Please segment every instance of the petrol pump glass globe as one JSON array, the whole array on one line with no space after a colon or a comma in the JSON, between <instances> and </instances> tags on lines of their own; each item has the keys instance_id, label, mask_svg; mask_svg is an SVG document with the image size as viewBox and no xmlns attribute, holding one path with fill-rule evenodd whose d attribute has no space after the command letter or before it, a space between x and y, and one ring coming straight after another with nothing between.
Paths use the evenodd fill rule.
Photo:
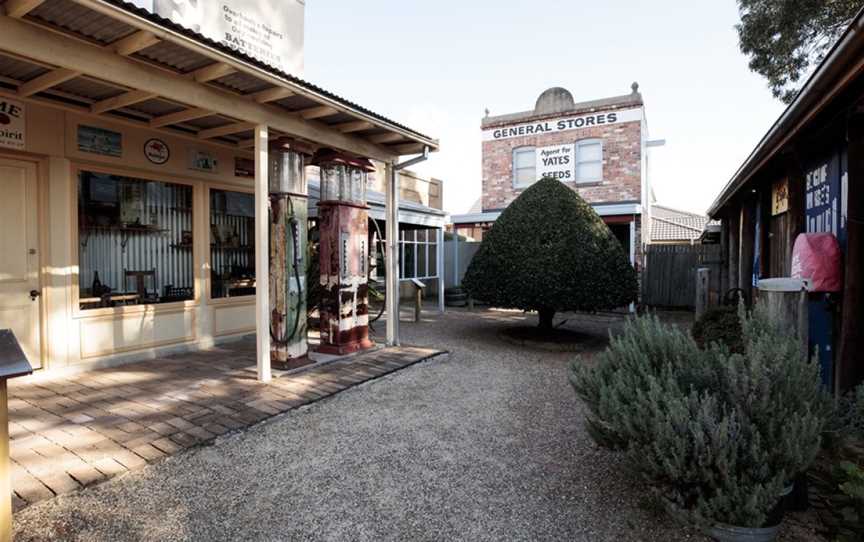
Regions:
<instances>
[{"instance_id":1,"label":"petrol pump glass globe","mask_svg":"<svg viewBox=\"0 0 864 542\"><path fill-rule=\"evenodd\" d=\"M270 174L269 179L271 192L282 193L290 193L303 195L307 194L307 186L305 172L305 158L303 154L287 150L278 150L270 153Z\"/></svg>"},{"instance_id":2,"label":"petrol pump glass globe","mask_svg":"<svg viewBox=\"0 0 864 542\"><path fill-rule=\"evenodd\" d=\"M344 165L332 162L320 164L321 201L337 201L342 199L341 194L341 189L344 183L345 185L346 169Z\"/></svg>"},{"instance_id":3,"label":"petrol pump glass globe","mask_svg":"<svg viewBox=\"0 0 864 542\"><path fill-rule=\"evenodd\" d=\"M363 205L366 203L366 187L367 173L361 169L357 168L351 168L351 188L350 199L354 204Z\"/></svg>"},{"instance_id":4,"label":"petrol pump glass globe","mask_svg":"<svg viewBox=\"0 0 864 542\"><path fill-rule=\"evenodd\" d=\"M351 192L352 176L350 167L341 164L338 166L340 169L338 195L337 199L341 201L351 201Z\"/></svg>"}]
</instances>

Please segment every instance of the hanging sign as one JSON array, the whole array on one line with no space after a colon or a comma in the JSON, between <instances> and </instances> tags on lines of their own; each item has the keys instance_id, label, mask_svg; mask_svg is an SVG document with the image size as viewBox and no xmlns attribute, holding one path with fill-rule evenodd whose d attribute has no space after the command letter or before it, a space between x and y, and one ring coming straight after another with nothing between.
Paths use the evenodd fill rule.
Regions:
<instances>
[{"instance_id":1,"label":"hanging sign","mask_svg":"<svg viewBox=\"0 0 864 542\"><path fill-rule=\"evenodd\" d=\"M787 177L781 180L776 182L772 185L772 217L786 212L789 210L789 181Z\"/></svg>"},{"instance_id":2,"label":"hanging sign","mask_svg":"<svg viewBox=\"0 0 864 542\"><path fill-rule=\"evenodd\" d=\"M23 103L3 98L0 98L0 147L10 148L20 150L24 150L26 142L26 130L25 107Z\"/></svg>"},{"instance_id":3,"label":"hanging sign","mask_svg":"<svg viewBox=\"0 0 864 542\"><path fill-rule=\"evenodd\" d=\"M575 180L575 144L562 144L551 146L537 148L535 153L536 161L536 174L537 178L550 177L565 182L569 182Z\"/></svg>"},{"instance_id":4,"label":"hanging sign","mask_svg":"<svg viewBox=\"0 0 864 542\"><path fill-rule=\"evenodd\" d=\"M161 165L166 163L170 157L170 150L167 144L159 139L154 138L147 140L144 146L144 153L147 159L154 164Z\"/></svg>"}]
</instances>

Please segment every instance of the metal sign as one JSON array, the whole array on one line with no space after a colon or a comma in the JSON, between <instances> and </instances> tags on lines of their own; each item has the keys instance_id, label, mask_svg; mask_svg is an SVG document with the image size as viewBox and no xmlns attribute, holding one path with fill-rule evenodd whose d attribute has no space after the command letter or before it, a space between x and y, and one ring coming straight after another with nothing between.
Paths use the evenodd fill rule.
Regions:
<instances>
[{"instance_id":1,"label":"metal sign","mask_svg":"<svg viewBox=\"0 0 864 542\"><path fill-rule=\"evenodd\" d=\"M24 104L20 102L3 98L0 98L0 147L10 148L20 150L24 150L26 143L26 120L25 116L26 110Z\"/></svg>"},{"instance_id":2,"label":"metal sign","mask_svg":"<svg viewBox=\"0 0 864 542\"><path fill-rule=\"evenodd\" d=\"M97 127L83 125L79 125L77 131L77 142L79 151L115 157L122 157L122 135L118 132Z\"/></svg>"},{"instance_id":3,"label":"metal sign","mask_svg":"<svg viewBox=\"0 0 864 542\"><path fill-rule=\"evenodd\" d=\"M537 178L550 177L565 182L571 182L575 180L575 144L562 144L551 146L537 148L535 153L536 161L536 174Z\"/></svg>"},{"instance_id":4,"label":"metal sign","mask_svg":"<svg viewBox=\"0 0 864 542\"><path fill-rule=\"evenodd\" d=\"M147 140L144 146L144 153L147 159L152 163L159 165L165 164L170 159L170 148L162 139L152 138Z\"/></svg>"},{"instance_id":5,"label":"metal sign","mask_svg":"<svg viewBox=\"0 0 864 542\"><path fill-rule=\"evenodd\" d=\"M842 153L834 153L827 158L818 162L809 168L806 173L805 200L806 230L809 234L823 232L832 233L837 237L841 247L845 247L847 214L848 182L847 161Z\"/></svg>"},{"instance_id":6,"label":"metal sign","mask_svg":"<svg viewBox=\"0 0 864 542\"><path fill-rule=\"evenodd\" d=\"M789 210L789 182L788 178L785 178L772 184L772 217L786 212Z\"/></svg>"}]
</instances>

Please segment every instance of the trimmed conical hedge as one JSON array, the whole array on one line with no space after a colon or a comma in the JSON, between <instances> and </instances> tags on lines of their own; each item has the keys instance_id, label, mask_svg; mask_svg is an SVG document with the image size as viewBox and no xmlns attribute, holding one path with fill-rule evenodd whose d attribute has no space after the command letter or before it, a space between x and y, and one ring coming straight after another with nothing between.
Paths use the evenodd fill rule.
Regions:
<instances>
[{"instance_id":1,"label":"trimmed conical hedge","mask_svg":"<svg viewBox=\"0 0 864 542\"><path fill-rule=\"evenodd\" d=\"M541 326L550 327L553 313L559 311L592 311L621 307L635 300L637 293L636 273L620 243L598 215L576 192L554 179L543 178L527 189L505 209L483 240L464 277L463 285L472 297L496 307L538 311L541 315Z\"/></svg>"}]
</instances>

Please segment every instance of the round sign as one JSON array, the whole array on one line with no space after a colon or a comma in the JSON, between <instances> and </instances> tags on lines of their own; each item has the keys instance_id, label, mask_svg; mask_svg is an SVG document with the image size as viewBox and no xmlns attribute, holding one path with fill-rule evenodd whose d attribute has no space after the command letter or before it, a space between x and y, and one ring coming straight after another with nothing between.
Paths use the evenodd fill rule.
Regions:
<instances>
[{"instance_id":1,"label":"round sign","mask_svg":"<svg viewBox=\"0 0 864 542\"><path fill-rule=\"evenodd\" d=\"M161 165L167 162L170 156L170 150L167 144L163 141L159 139L154 138L147 141L144 146L144 154L150 162Z\"/></svg>"}]
</instances>

